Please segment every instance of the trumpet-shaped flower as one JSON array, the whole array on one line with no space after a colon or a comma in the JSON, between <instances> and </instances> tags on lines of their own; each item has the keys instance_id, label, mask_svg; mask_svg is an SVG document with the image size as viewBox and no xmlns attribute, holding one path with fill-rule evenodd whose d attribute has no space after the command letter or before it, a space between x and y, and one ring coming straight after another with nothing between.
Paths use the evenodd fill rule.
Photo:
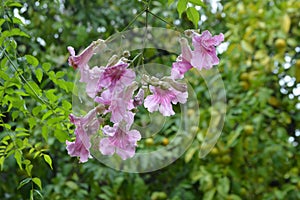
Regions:
<instances>
[{"instance_id":1,"label":"trumpet-shaped flower","mask_svg":"<svg viewBox=\"0 0 300 200\"><path fill-rule=\"evenodd\" d=\"M191 62L192 66L200 70L204 68L204 69L208 69L212 68L213 65L217 65L219 62L219 60L217 56L215 46L217 46L224 40L224 36L222 33L218 35L214 36L212 36L210 32L206 30L201 35L197 33L194 32L192 38L192 42L194 47L194 51L192 53L192 57Z\"/></svg>"},{"instance_id":2,"label":"trumpet-shaped flower","mask_svg":"<svg viewBox=\"0 0 300 200\"><path fill-rule=\"evenodd\" d=\"M187 91L183 92L177 90L172 87L168 89L163 89L158 87L150 86L150 90L153 94L146 97L144 101L144 105L148 110L150 112L159 111L162 115L166 116L170 116L175 114L175 113L172 108L172 104L182 103L186 103L188 95Z\"/></svg>"},{"instance_id":3,"label":"trumpet-shaped flower","mask_svg":"<svg viewBox=\"0 0 300 200\"><path fill-rule=\"evenodd\" d=\"M93 55L96 48L100 46L104 49L105 45L104 41L100 39L90 44L83 52L78 55L75 55L75 51L73 47L70 46L67 48L70 54L70 56L68 60L70 66L71 65L75 69L79 68L80 72L80 82L84 82L87 83L86 90L87 94L92 98L94 98L98 91L97 84L100 75L103 71L103 67L95 67L91 69L90 68L88 64L89 61Z\"/></svg>"},{"instance_id":4,"label":"trumpet-shaped flower","mask_svg":"<svg viewBox=\"0 0 300 200\"><path fill-rule=\"evenodd\" d=\"M133 114L129 114L131 115L128 115L128 122L123 121L119 123L115 123L113 127L107 126L109 125L104 126L102 130L104 135L108 137L106 137L100 140L99 147L100 152L104 155L112 155L115 153L119 155L122 159L123 160L125 160L134 156L137 143L141 138L139 131L135 130L129 130L132 122L133 122Z\"/></svg>"},{"instance_id":5,"label":"trumpet-shaped flower","mask_svg":"<svg viewBox=\"0 0 300 200\"><path fill-rule=\"evenodd\" d=\"M183 78L185 73L191 68L192 68L191 62L192 56L192 52L188 44L188 42L185 38L181 38L179 41L181 46L181 55L177 58L176 62L174 62L172 66L171 77L174 79L181 79Z\"/></svg>"},{"instance_id":6,"label":"trumpet-shaped flower","mask_svg":"<svg viewBox=\"0 0 300 200\"><path fill-rule=\"evenodd\" d=\"M100 97L95 97L95 101L104 105L109 105L108 109L104 113L111 112L111 117L110 121L114 123L117 123L123 120L127 121L126 120L126 117L130 111L130 110L134 108L133 101L134 103L133 94L137 87L135 81L134 83L128 86L122 90L118 90L110 91L107 89L103 91Z\"/></svg>"},{"instance_id":7,"label":"trumpet-shaped flower","mask_svg":"<svg viewBox=\"0 0 300 200\"><path fill-rule=\"evenodd\" d=\"M80 162L86 162L91 155L89 150L91 146L90 139L89 135L96 133L98 130L100 125L100 121L98 120L96 115L98 108L95 108L89 112L86 116L82 117L77 117L71 114L70 117L70 121L76 126L75 133L76 137L75 142L72 142L66 141L68 154L73 157L80 157Z\"/></svg>"},{"instance_id":8,"label":"trumpet-shaped flower","mask_svg":"<svg viewBox=\"0 0 300 200\"><path fill-rule=\"evenodd\" d=\"M111 66L107 66L101 74L99 78L98 85L98 89L100 90L103 88L107 88L111 91L116 90L121 90L125 87L129 85L133 82L135 78L135 74L133 70L127 69L128 65L127 63L121 61L116 64L117 65Z\"/></svg>"}]
</instances>

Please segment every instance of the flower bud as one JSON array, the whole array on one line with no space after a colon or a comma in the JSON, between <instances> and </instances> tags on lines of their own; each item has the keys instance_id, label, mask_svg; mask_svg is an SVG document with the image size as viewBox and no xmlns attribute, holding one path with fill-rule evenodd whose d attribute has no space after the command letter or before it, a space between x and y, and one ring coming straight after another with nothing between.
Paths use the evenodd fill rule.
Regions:
<instances>
[{"instance_id":1,"label":"flower bud","mask_svg":"<svg viewBox=\"0 0 300 200\"><path fill-rule=\"evenodd\" d=\"M128 51L124 51L122 55L126 58L129 58L130 56L130 52Z\"/></svg>"},{"instance_id":2,"label":"flower bud","mask_svg":"<svg viewBox=\"0 0 300 200\"><path fill-rule=\"evenodd\" d=\"M107 66L112 66L116 64L119 60L118 56L117 55L113 55L109 60Z\"/></svg>"}]
</instances>

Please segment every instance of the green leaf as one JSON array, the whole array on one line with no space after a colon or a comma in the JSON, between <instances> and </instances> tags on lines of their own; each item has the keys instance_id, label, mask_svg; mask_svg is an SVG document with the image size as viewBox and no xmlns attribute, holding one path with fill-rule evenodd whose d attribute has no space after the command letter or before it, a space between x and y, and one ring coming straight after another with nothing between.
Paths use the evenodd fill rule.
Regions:
<instances>
[{"instance_id":1,"label":"green leaf","mask_svg":"<svg viewBox=\"0 0 300 200\"><path fill-rule=\"evenodd\" d=\"M5 157L3 156L1 157L0 158L0 171L4 170L3 169L4 161L5 161Z\"/></svg>"},{"instance_id":2,"label":"green leaf","mask_svg":"<svg viewBox=\"0 0 300 200\"><path fill-rule=\"evenodd\" d=\"M42 128L42 135L43 137L47 142L48 138L48 128L45 124Z\"/></svg>"},{"instance_id":3,"label":"green leaf","mask_svg":"<svg viewBox=\"0 0 300 200\"><path fill-rule=\"evenodd\" d=\"M37 106L32 109L32 114L35 116L37 116L40 112L42 110L42 106Z\"/></svg>"},{"instance_id":4,"label":"green leaf","mask_svg":"<svg viewBox=\"0 0 300 200\"><path fill-rule=\"evenodd\" d=\"M11 7L20 7L20 9L23 5L21 3L12 1L8 1L6 4L6 6Z\"/></svg>"},{"instance_id":5,"label":"green leaf","mask_svg":"<svg viewBox=\"0 0 300 200\"><path fill-rule=\"evenodd\" d=\"M214 198L215 192L216 194L216 189L214 188L210 190L209 190L204 193L203 199L208 200L213 200Z\"/></svg>"},{"instance_id":6,"label":"green leaf","mask_svg":"<svg viewBox=\"0 0 300 200\"><path fill-rule=\"evenodd\" d=\"M190 147L185 154L185 161L186 163L190 162L190 161L193 157L193 156L195 153L199 148L196 146L192 147Z\"/></svg>"},{"instance_id":7,"label":"green leaf","mask_svg":"<svg viewBox=\"0 0 300 200\"><path fill-rule=\"evenodd\" d=\"M75 191L78 190L78 184L72 181L67 181L66 184L69 188Z\"/></svg>"},{"instance_id":8,"label":"green leaf","mask_svg":"<svg viewBox=\"0 0 300 200\"><path fill-rule=\"evenodd\" d=\"M63 143L64 142L68 139L68 134L64 131L58 129L54 131L54 135L59 141Z\"/></svg>"},{"instance_id":9,"label":"green leaf","mask_svg":"<svg viewBox=\"0 0 300 200\"><path fill-rule=\"evenodd\" d=\"M34 200L34 198L33 191L35 190L31 189L30 192L30 200Z\"/></svg>"},{"instance_id":10,"label":"green leaf","mask_svg":"<svg viewBox=\"0 0 300 200\"><path fill-rule=\"evenodd\" d=\"M30 182L32 179L31 178L27 178L23 180L19 183L19 185L17 189L19 189L23 186Z\"/></svg>"},{"instance_id":11,"label":"green leaf","mask_svg":"<svg viewBox=\"0 0 300 200\"><path fill-rule=\"evenodd\" d=\"M219 193L222 197L226 197L229 191L230 187L230 182L229 178L225 177L224 177L220 179L219 180L217 187L218 195Z\"/></svg>"},{"instance_id":12,"label":"green leaf","mask_svg":"<svg viewBox=\"0 0 300 200\"><path fill-rule=\"evenodd\" d=\"M0 27L4 24L6 20L4 19L0 19Z\"/></svg>"},{"instance_id":13,"label":"green leaf","mask_svg":"<svg viewBox=\"0 0 300 200\"><path fill-rule=\"evenodd\" d=\"M50 168L53 170L52 164L52 160L50 156L46 154L43 155L45 161L49 164Z\"/></svg>"},{"instance_id":14,"label":"green leaf","mask_svg":"<svg viewBox=\"0 0 300 200\"><path fill-rule=\"evenodd\" d=\"M5 80L9 80L10 78L4 71L0 71L0 75L1 79Z\"/></svg>"},{"instance_id":15,"label":"green leaf","mask_svg":"<svg viewBox=\"0 0 300 200\"><path fill-rule=\"evenodd\" d=\"M42 194L41 194L39 190L34 189L34 193L35 192L42 198L40 199L44 199Z\"/></svg>"},{"instance_id":16,"label":"green leaf","mask_svg":"<svg viewBox=\"0 0 300 200\"><path fill-rule=\"evenodd\" d=\"M14 28L9 31L3 31L0 38L0 44L1 46L3 42L6 38L14 36L18 36L27 37L29 38L30 36L26 34L26 33L22 31L18 28Z\"/></svg>"},{"instance_id":17,"label":"green leaf","mask_svg":"<svg viewBox=\"0 0 300 200\"><path fill-rule=\"evenodd\" d=\"M17 164L18 164L20 169L24 169L22 167L22 154L20 150L15 150L14 158L16 159Z\"/></svg>"},{"instance_id":18,"label":"green leaf","mask_svg":"<svg viewBox=\"0 0 300 200\"><path fill-rule=\"evenodd\" d=\"M198 6L206 7L205 3L204 3L200 0L188 0L189 2L190 3L191 3Z\"/></svg>"},{"instance_id":19,"label":"green leaf","mask_svg":"<svg viewBox=\"0 0 300 200\"><path fill-rule=\"evenodd\" d=\"M22 132L24 133L20 133L16 134L16 137L23 137L30 136L30 134L26 133Z\"/></svg>"},{"instance_id":20,"label":"green leaf","mask_svg":"<svg viewBox=\"0 0 300 200\"><path fill-rule=\"evenodd\" d=\"M43 115L42 120L44 120L48 118L49 116L53 115L53 111L51 110L48 111Z\"/></svg>"},{"instance_id":21,"label":"green leaf","mask_svg":"<svg viewBox=\"0 0 300 200\"><path fill-rule=\"evenodd\" d=\"M51 64L49 63L43 63L42 66L43 69L47 72L50 70L51 66Z\"/></svg>"},{"instance_id":22,"label":"green leaf","mask_svg":"<svg viewBox=\"0 0 300 200\"><path fill-rule=\"evenodd\" d=\"M32 180L40 189L41 191L42 189L42 184L40 178L34 177L36 178L32 178Z\"/></svg>"},{"instance_id":23,"label":"green leaf","mask_svg":"<svg viewBox=\"0 0 300 200\"><path fill-rule=\"evenodd\" d=\"M251 44L244 40L241 41L241 46L244 51L248 53L252 54L254 50L253 46Z\"/></svg>"},{"instance_id":24,"label":"green leaf","mask_svg":"<svg viewBox=\"0 0 300 200\"><path fill-rule=\"evenodd\" d=\"M31 55L25 55L25 57L28 63L32 65L34 67L38 66L39 62L37 58Z\"/></svg>"},{"instance_id":25,"label":"green leaf","mask_svg":"<svg viewBox=\"0 0 300 200\"><path fill-rule=\"evenodd\" d=\"M168 5L171 5L174 1L175 0L168 0Z\"/></svg>"},{"instance_id":26,"label":"green leaf","mask_svg":"<svg viewBox=\"0 0 300 200\"><path fill-rule=\"evenodd\" d=\"M198 23L200 18L199 12L195 9L197 8L191 7L189 7L186 12L187 12L187 16L190 21L192 21L196 29L198 27Z\"/></svg>"},{"instance_id":27,"label":"green leaf","mask_svg":"<svg viewBox=\"0 0 300 200\"><path fill-rule=\"evenodd\" d=\"M48 98L51 103L55 103L58 99L58 98L54 93L57 91L55 89L51 89L45 92L47 94L45 94L47 98Z\"/></svg>"},{"instance_id":28,"label":"green leaf","mask_svg":"<svg viewBox=\"0 0 300 200\"><path fill-rule=\"evenodd\" d=\"M25 169L28 175L31 176L32 175L31 171L32 172L33 165L31 164L27 164L29 165L26 165Z\"/></svg>"},{"instance_id":29,"label":"green leaf","mask_svg":"<svg viewBox=\"0 0 300 200\"><path fill-rule=\"evenodd\" d=\"M36 71L36 77L40 83L41 83L43 76L43 72L41 68L38 68Z\"/></svg>"},{"instance_id":30,"label":"green leaf","mask_svg":"<svg viewBox=\"0 0 300 200\"><path fill-rule=\"evenodd\" d=\"M64 76L66 73L62 71L58 71L56 74L56 78L60 78Z\"/></svg>"},{"instance_id":31,"label":"green leaf","mask_svg":"<svg viewBox=\"0 0 300 200\"><path fill-rule=\"evenodd\" d=\"M235 146L237 139L240 135L243 129L242 125L241 127L240 125L237 129L232 131L229 135L227 139L227 147L231 147Z\"/></svg>"},{"instance_id":32,"label":"green leaf","mask_svg":"<svg viewBox=\"0 0 300 200\"><path fill-rule=\"evenodd\" d=\"M29 120L28 121L30 128L30 130L34 129L32 128L35 127L37 123L36 118L32 117L31 117L27 119Z\"/></svg>"},{"instance_id":33,"label":"green leaf","mask_svg":"<svg viewBox=\"0 0 300 200\"><path fill-rule=\"evenodd\" d=\"M30 81L28 82L24 85L24 88L28 94L35 98L36 98L36 96L37 94L39 98L42 94L42 91L36 83L32 81Z\"/></svg>"},{"instance_id":34,"label":"green leaf","mask_svg":"<svg viewBox=\"0 0 300 200\"><path fill-rule=\"evenodd\" d=\"M187 4L187 0L179 0L177 6L177 10L179 14L180 19L182 15L182 13L186 10Z\"/></svg>"},{"instance_id":35,"label":"green leaf","mask_svg":"<svg viewBox=\"0 0 300 200\"><path fill-rule=\"evenodd\" d=\"M68 110L70 110L72 108L72 104L69 102L65 100L64 101L63 99L62 104L63 109Z\"/></svg>"}]
</instances>

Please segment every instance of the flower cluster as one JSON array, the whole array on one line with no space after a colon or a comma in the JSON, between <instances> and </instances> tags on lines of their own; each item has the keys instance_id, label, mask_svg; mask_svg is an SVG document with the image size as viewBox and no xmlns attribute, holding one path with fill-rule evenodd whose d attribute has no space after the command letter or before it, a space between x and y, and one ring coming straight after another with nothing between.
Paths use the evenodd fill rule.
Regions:
<instances>
[{"instance_id":1,"label":"flower cluster","mask_svg":"<svg viewBox=\"0 0 300 200\"><path fill-rule=\"evenodd\" d=\"M97 48L106 48L105 41L100 39L94 42L90 45L80 54L76 55L73 47L67 47L70 54L68 62L75 69L79 70L80 74L80 82L86 83L86 94L99 105L82 117L77 117L71 114L69 119L76 127L75 131L76 139L74 142L66 141L68 154L72 156L80 157L80 162L85 162L90 158L91 136L96 135L101 127L102 138L98 145L99 151L104 155L112 155L115 153L125 160L134 156L136 151L137 143L141 139L141 135L139 131L131 129L134 119L135 114L138 110L138 106L142 105L150 112L158 111L164 116L169 116L174 115L173 105L179 103L183 104L187 102L188 94L187 89L187 85L180 80L188 70L194 67L200 70L205 69L209 69L214 65L219 63L215 47L221 43L224 38L223 34L212 36L209 31L205 31L201 34L194 31L186 32L192 37L193 51L190 47L186 38L180 38L181 54L173 64L172 67L171 75L160 79L146 75L142 75L140 83L136 82L136 73L130 68L130 61L124 57L113 56L108 62L107 66L95 66L91 68L88 63ZM113 124L112 126L106 125L108 120ZM129 57L128 51L125 56Z\"/></svg>"}]
</instances>

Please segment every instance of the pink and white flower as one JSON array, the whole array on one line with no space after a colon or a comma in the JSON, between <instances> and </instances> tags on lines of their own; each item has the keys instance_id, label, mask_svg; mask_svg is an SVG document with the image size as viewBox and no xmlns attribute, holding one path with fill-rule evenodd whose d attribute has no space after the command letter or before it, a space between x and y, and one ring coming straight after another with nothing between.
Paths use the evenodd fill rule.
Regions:
<instances>
[{"instance_id":1,"label":"pink and white flower","mask_svg":"<svg viewBox=\"0 0 300 200\"><path fill-rule=\"evenodd\" d=\"M104 105L108 105L109 106L105 113L111 112L111 117L110 121L114 123L117 123L123 121L121 120L126 120L128 114L134 107L133 102L134 102L133 98L133 94L137 87L135 82L133 82L133 83L122 90L116 90L110 91L107 89L103 91L100 97L96 97L94 101Z\"/></svg>"},{"instance_id":2,"label":"pink and white flower","mask_svg":"<svg viewBox=\"0 0 300 200\"><path fill-rule=\"evenodd\" d=\"M222 33L218 35L214 36L212 36L210 32L206 30L201 35L195 32L193 34L192 38L192 42L194 47L194 51L192 53L192 57L191 62L192 66L200 70L204 68L204 69L208 69L212 68L213 65L217 65L219 62L219 60L217 56L215 46L217 46L224 40L224 36Z\"/></svg>"},{"instance_id":3,"label":"pink and white flower","mask_svg":"<svg viewBox=\"0 0 300 200\"><path fill-rule=\"evenodd\" d=\"M127 117L130 119L128 120L132 122L131 123L125 122L123 121L119 123L115 123L113 127L107 126L109 125L104 126L102 130L104 135L109 137L106 137L100 140L99 147L100 152L104 155L112 155L115 153L119 155L122 159L123 160L125 160L134 156L137 143L141 138L139 131L135 130L129 130L132 123L133 121L133 115Z\"/></svg>"},{"instance_id":4,"label":"pink and white flower","mask_svg":"<svg viewBox=\"0 0 300 200\"><path fill-rule=\"evenodd\" d=\"M200 70L205 69L210 69L213 65L217 65L219 62L216 52L215 46L217 46L224 40L224 36L222 33L213 37L210 32L206 30L201 35L195 32L192 32L192 43L194 47L194 51L192 51L189 45L187 40L185 38L181 38L179 42L180 42L181 48L182 53L172 65L171 77L174 79L182 79L187 71L193 67L194 67Z\"/></svg>"},{"instance_id":5,"label":"pink and white flower","mask_svg":"<svg viewBox=\"0 0 300 200\"><path fill-rule=\"evenodd\" d=\"M100 46L103 48L105 47L105 44L103 40L100 39L92 43L81 53L79 55L75 55L75 51L73 47L70 46L67 48L70 54L70 56L68 60L70 66L73 66L74 69L79 69L80 71L80 82L84 82L87 83L86 90L87 94L92 98L94 98L98 91L97 84L99 77L103 71L103 67L95 67L91 69L90 68L88 64L89 61L93 55L95 50Z\"/></svg>"},{"instance_id":6,"label":"pink and white flower","mask_svg":"<svg viewBox=\"0 0 300 200\"><path fill-rule=\"evenodd\" d=\"M121 90L125 87L129 85L134 81L135 77L135 73L131 69L127 69L128 65L129 64L122 61L119 61L118 63L112 66L107 66L101 74L99 78L98 85L98 89L101 90L102 88L106 88L110 90L110 91L117 90Z\"/></svg>"},{"instance_id":7,"label":"pink and white flower","mask_svg":"<svg viewBox=\"0 0 300 200\"><path fill-rule=\"evenodd\" d=\"M95 133L98 131L100 124L100 119L99 121L96 115L96 114L99 109L95 108L89 112L86 116L82 117L77 117L71 114L69 117L70 117L71 124L72 123L76 126L75 133L76 137L75 142L66 141L68 154L72 157L80 157L80 162L85 162L91 157L90 152L91 143L90 142L90 135Z\"/></svg>"},{"instance_id":8,"label":"pink and white flower","mask_svg":"<svg viewBox=\"0 0 300 200\"><path fill-rule=\"evenodd\" d=\"M188 44L188 42L185 38L181 38L179 41L181 46L181 55L177 58L176 62L174 62L172 66L171 77L174 79L182 79L187 71L192 68L191 62L192 56L192 52Z\"/></svg>"},{"instance_id":9,"label":"pink and white flower","mask_svg":"<svg viewBox=\"0 0 300 200\"><path fill-rule=\"evenodd\" d=\"M172 108L172 104L183 103L183 104L187 101L188 95L187 91L183 92L175 89L171 87L168 89L163 89L159 87L149 86L150 90L153 94L146 97L145 101L144 99L144 104L145 108L147 108L149 112L159 111L162 115L166 116L170 116L175 114L175 113Z\"/></svg>"}]
</instances>

